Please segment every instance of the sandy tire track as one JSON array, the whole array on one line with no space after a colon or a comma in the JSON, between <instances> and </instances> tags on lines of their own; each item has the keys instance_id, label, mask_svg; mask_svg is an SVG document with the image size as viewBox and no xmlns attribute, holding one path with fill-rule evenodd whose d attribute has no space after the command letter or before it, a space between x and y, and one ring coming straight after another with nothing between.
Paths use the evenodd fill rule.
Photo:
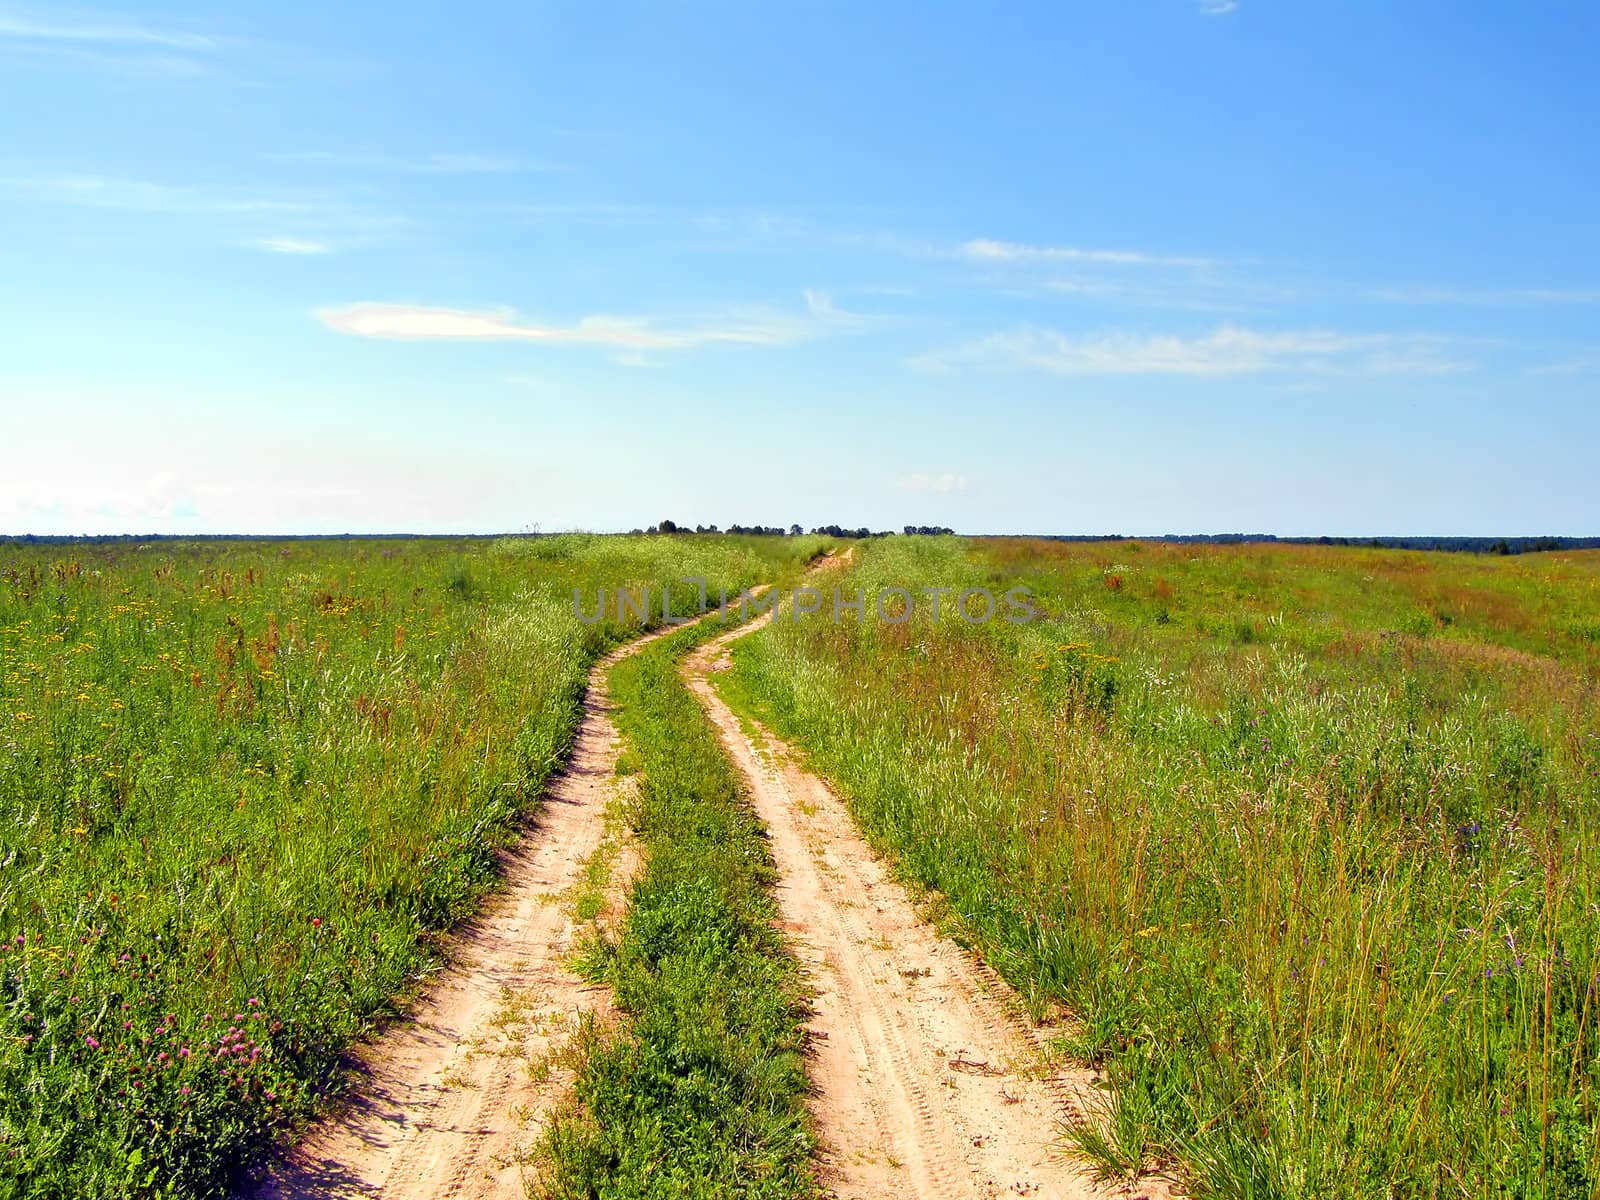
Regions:
<instances>
[{"instance_id":1,"label":"sandy tire track","mask_svg":"<svg viewBox=\"0 0 1600 1200\"><path fill-rule=\"evenodd\" d=\"M475 918L454 937L448 967L438 975L406 1018L356 1054L359 1063L352 1098L343 1108L317 1125L252 1193L259 1200L330 1200L336 1198L524 1200L523 1157L570 1086L571 1072L529 1068L549 1061L586 1015L604 1016L610 1009L609 989L585 981L566 965L588 923L576 922L569 899L581 887L587 863L607 840L606 807L622 786L614 777L621 743L612 719L605 674L615 662L674 630L670 627L634 640L600 660L590 673L581 722L567 765L549 784L528 832L506 859L502 883ZM602 922L615 919L638 860L637 849L624 840L613 863Z\"/></svg>"},{"instance_id":2,"label":"sandy tire track","mask_svg":"<svg viewBox=\"0 0 1600 1200\"><path fill-rule=\"evenodd\" d=\"M824 1145L823 1176L841 1200L951 1200L1022 1195L1060 1200L1113 1194L1065 1159L1060 1136L1071 1096L1088 1081L1045 1071L1035 1033L1018 1016L1021 1006L1002 980L928 925L861 836L841 799L816 777L797 766L793 752L756 723L747 731L709 683L710 674L726 667L727 644L766 623L769 616L706 643L687 660L684 673L746 781L754 808L769 830L783 926L815 990L810 1073L816 1091L811 1107Z\"/></svg>"}]
</instances>

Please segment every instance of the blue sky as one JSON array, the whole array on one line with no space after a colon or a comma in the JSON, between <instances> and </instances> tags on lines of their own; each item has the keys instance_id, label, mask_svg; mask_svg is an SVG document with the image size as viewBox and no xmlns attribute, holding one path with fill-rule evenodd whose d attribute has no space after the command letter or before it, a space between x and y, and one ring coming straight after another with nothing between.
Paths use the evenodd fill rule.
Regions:
<instances>
[{"instance_id":1,"label":"blue sky","mask_svg":"<svg viewBox=\"0 0 1600 1200\"><path fill-rule=\"evenodd\" d=\"M1200 0L1035 5L673 5L162 3L82 8L0 3L0 532L450 531L629 527L649 523L947 524L967 532L1600 533L1600 200L1599 10L1591 4L1325 3Z\"/></svg>"}]
</instances>

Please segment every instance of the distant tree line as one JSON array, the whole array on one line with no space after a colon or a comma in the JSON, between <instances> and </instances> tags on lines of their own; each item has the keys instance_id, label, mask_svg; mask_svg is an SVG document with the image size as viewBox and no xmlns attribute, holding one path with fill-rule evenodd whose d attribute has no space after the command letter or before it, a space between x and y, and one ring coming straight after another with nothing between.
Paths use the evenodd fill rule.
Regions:
<instances>
[{"instance_id":1,"label":"distant tree line","mask_svg":"<svg viewBox=\"0 0 1600 1200\"><path fill-rule=\"evenodd\" d=\"M722 533L767 536L800 536L804 531L798 524L785 528L780 526L746 525L736 523L729 526L724 530L715 524L706 525L698 524L693 527L678 524L671 520L664 520L654 525L631 530L631 534L713 534Z\"/></svg>"},{"instance_id":2,"label":"distant tree line","mask_svg":"<svg viewBox=\"0 0 1600 1200\"><path fill-rule=\"evenodd\" d=\"M712 534L721 533L767 536L800 536L806 532L800 524L794 524L789 527L733 524L724 531L716 525L696 525L692 529L670 520L664 520L646 528L631 530L635 534L647 533L682 534ZM874 531L864 527L850 529L835 524L813 527L809 532L814 535L860 539L891 536L894 531ZM953 535L953 529L946 527L905 525L902 531L903 535Z\"/></svg>"},{"instance_id":3,"label":"distant tree line","mask_svg":"<svg viewBox=\"0 0 1600 1200\"><path fill-rule=\"evenodd\" d=\"M1436 536L1346 537L1341 536L1287 537L1269 534L1226 533L1222 534L1166 534L1149 540L1179 544L1272 544L1343 546L1503 555L1600 548L1600 537L1538 536L1498 537ZM0 545L52 544L57 545L229 541L272 543L314 541L408 539L461 542L508 537L536 538L549 535L532 528L510 534L453 534L363 533L256 535L210 533L83 535L0 535ZM734 524L726 528L726 533L768 536L798 536L806 532L798 523L788 527ZM864 527L851 529L832 524L813 528L809 533L840 538L867 538L891 536L894 531L873 531ZM669 520L631 533L710 534L725 532L715 525L680 526ZM1133 540L1123 534L1050 534L1026 535L1059 542L1120 542ZM900 532L904 535L948 535L954 532L950 527L906 525Z\"/></svg>"},{"instance_id":4,"label":"distant tree line","mask_svg":"<svg viewBox=\"0 0 1600 1200\"><path fill-rule=\"evenodd\" d=\"M1427 536L1352 537L1334 536L1306 537L1285 537L1269 534L1228 533L1224 534L1168 534L1150 540L1181 544L1219 544L1223 545L1269 543L1357 547L1506 555L1551 551L1600 548L1600 537L1529 536L1519 537ZM1127 541L1123 535L1108 535L1044 535L1045 540L1072 542Z\"/></svg>"}]
</instances>

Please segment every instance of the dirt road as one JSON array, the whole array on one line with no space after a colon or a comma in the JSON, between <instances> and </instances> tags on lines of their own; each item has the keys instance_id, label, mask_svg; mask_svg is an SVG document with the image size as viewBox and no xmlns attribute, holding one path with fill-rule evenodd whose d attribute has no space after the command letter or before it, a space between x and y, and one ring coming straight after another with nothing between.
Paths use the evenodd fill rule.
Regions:
<instances>
[{"instance_id":1,"label":"dirt road","mask_svg":"<svg viewBox=\"0 0 1600 1200\"><path fill-rule=\"evenodd\" d=\"M523 1200L523 1151L537 1139L544 1118L570 1082L570 1073L544 1067L584 1013L603 1013L609 1004L609 990L584 981L567 966L582 928L572 902L594 857L616 851L606 901L614 907L625 892L630 854L607 834L606 808L617 787L618 735L610 718L605 673L614 662L662 635L657 633L627 644L596 665L591 673L582 721L567 768L551 782L533 828L508 863L501 888L456 940L449 964L408 1019L365 1050L352 1104L311 1133L255 1194L263 1200L382 1197L386 1200L443 1200L450 1197Z\"/></svg>"},{"instance_id":2,"label":"dirt road","mask_svg":"<svg viewBox=\"0 0 1600 1200\"><path fill-rule=\"evenodd\" d=\"M755 808L770 830L785 931L816 989L812 1062L815 1119L825 1142L823 1176L841 1200L961 1200L1021 1195L1061 1200L1106 1195L1062 1159L1059 1134L1069 1093L1084 1082L1043 1072L1038 1048L1002 981L928 926L865 843L842 803L820 780L796 766L791 751L758 727L747 733L708 683L731 642L765 622L755 622L705 645L689 659L684 672L749 786ZM265 1200L342 1198L522 1200L525 1154L570 1084L570 1073L546 1065L583 1014L607 1012L609 991L583 981L566 965L582 929L571 899L597 873L611 914L618 913L635 857L604 815L617 787L618 736L608 714L606 670L659 635L624 646L595 667L569 768L552 783L532 832L509 862L503 888L457 941L450 963L406 1022L366 1049L355 1101L310 1134L254 1195ZM615 856L609 880L588 865Z\"/></svg>"},{"instance_id":3,"label":"dirt road","mask_svg":"<svg viewBox=\"0 0 1600 1200\"><path fill-rule=\"evenodd\" d=\"M771 833L770 847L780 878L777 894L787 935L816 989L811 1076L816 1088L812 1111L825 1144L824 1177L842 1200L951 1200L1022 1195L1060 1200L1107 1195L1061 1157L1060 1138L1068 1088L1083 1081L1044 1075L1036 1040L1013 1012L1015 1004L1004 983L927 925L855 827L843 802L820 780L797 766L792 752L758 725L746 730L708 682L725 663L728 644L759 626L753 623L702 646L686 664L685 674L747 782L755 809Z\"/></svg>"}]
</instances>

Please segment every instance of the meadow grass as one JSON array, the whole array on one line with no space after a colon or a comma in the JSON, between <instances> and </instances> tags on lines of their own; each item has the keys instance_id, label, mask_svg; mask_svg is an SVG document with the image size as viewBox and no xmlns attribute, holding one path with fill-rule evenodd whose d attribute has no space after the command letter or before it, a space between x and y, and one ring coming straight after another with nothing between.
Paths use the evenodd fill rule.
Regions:
<instances>
[{"instance_id":1,"label":"meadow grass","mask_svg":"<svg viewBox=\"0 0 1600 1200\"><path fill-rule=\"evenodd\" d=\"M727 627L719 619L667 638L611 669L610 693L627 747L626 768L641 778L629 818L647 857L616 942L599 940L588 948L586 968L611 985L623 1019L613 1029L590 1026L578 1044L575 1101L554 1122L543 1147L537 1193L563 1198L672 1197L784 1200L821 1195L811 1168L813 1141L804 1105L803 982L775 929L774 872L761 829L711 725L678 674L678 664L695 645Z\"/></svg>"},{"instance_id":2,"label":"meadow grass","mask_svg":"<svg viewBox=\"0 0 1600 1200\"><path fill-rule=\"evenodd\" d=\"M782 619L735 649L737 692L841 787L862 827L907 878L940 894L957 929L1042 1012L1063 1007L1077 1018L1071 1049L1105 1070L1104 1108L1075 1133L1078 1151L1111 1177L1163 1167L1201 1196L1593 1196L1600 1187L1600 1004L1600 628L1600 555L1584 552L1493 558L1317 547L1209 547L899 538L863 546L843 588L1029 585L1042 618L1029 625L932 618L924 600L907 623Z\"/></svg>"},{"instance_id":3,"label":"meadow grass","mask_svg":"<svg viewBox=\"0 0 1600 1200\"><path fill-rule=\"evenodd\" d=\"M641 628L636 616L583 625L573 616L573 588L592 612L596 589L652 586L695 574L730 589L757 582L819 549L821 540L570 536L537 539L176 542L0 546L0 1194L89 1197L214 1195L339 1090L340 1051L372 1028L438 959L438 933L461 918L496 877L498 860L571 744L588 666L607 647ZM679 587L675 611L686 612L695 589Z\"/></svg>"}]
</instances>

